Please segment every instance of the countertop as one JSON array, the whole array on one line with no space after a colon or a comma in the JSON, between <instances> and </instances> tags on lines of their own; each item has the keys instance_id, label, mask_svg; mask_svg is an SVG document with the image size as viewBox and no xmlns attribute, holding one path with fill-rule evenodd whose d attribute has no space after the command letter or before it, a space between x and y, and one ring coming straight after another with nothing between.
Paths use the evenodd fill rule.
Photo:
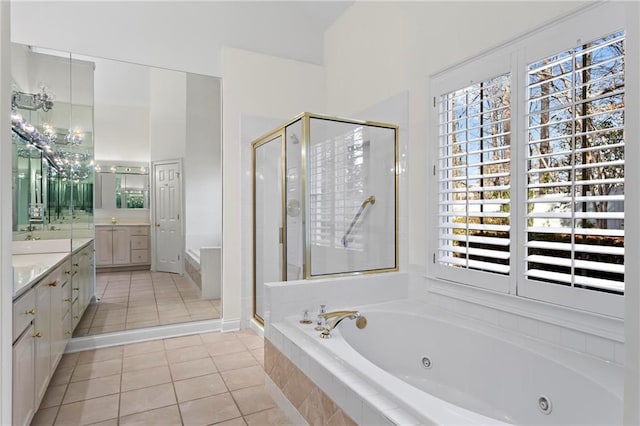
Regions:
<instances>
[{"instance_id":1,"label":"countertop","mask_svg":"<svg viewBox=\"0 0 640 426\"><path fill-rule=\"evenodd\" d=\"M104 223L97 223L96 222L95 227L107 226L111 227L112 226L150 226L150 223L146 222L118 222L114 223L106 222Z\"/></svg>"},{"instance_id":2,"label":"countertop","mask_svg":"<svg viewBox=\"0 0 640 426\"><path fill-rule=\"evenodd\" d=\"M57 253L18 254L12 256L14 290L13 295L14 300L22 294L38 281L52 271L71 255L69 252L59 252Z\"/></svg>"},{"instance_id":3,"label":"countertop","mask_svg":"<svg viewBox=\"0 0 640 426\"><path fill-rule=\"evenodd\" d=\"M18 245L14 246L14 251L21 254L12 254L13 278L14 288L13 299L16 299L42 278L52 271L66 260L71 254L80 250L93 241L93 238L77 238L72 240L48 241L38 241L22 242ZM67 251L70 243L71 252Z\"/></svg>"}]
</instances>

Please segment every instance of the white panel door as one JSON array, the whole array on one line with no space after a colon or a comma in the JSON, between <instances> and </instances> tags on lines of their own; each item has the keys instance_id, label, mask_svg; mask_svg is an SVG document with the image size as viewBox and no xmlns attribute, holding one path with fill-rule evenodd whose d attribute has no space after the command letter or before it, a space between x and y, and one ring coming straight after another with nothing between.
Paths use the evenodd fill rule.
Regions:
<instances>
[{"instance_id":1,"label":"white panel door","mask_svg":"<svg viewBox=\"0 0 640 426\"><path fill-rule=\"evenodd\" d=\"M155 267L157 271L177 273L182 273L181 259L182 245L182 230L180 214L181 208L181 169L179 162L154 164L155 200L154 206L155 212Z\"/></svg>"}]
</instances>

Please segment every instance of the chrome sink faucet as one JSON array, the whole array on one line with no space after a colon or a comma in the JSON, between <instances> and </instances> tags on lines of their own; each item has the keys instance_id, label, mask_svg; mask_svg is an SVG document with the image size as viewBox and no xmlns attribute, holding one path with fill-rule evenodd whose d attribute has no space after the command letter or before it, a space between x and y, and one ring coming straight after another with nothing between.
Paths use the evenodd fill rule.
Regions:
<instances>
[{"instance_id":1,"label":"chrome sink faucet","mask_svg":"<svg viewBox=\"0 0 640 426\"><path fill-rule=\"evenodd\" d=\"M334 311L326 313L320 315L326 320L330 319L335 318L331 324L327 323L326 327L322 331L320 337L325 339L331 337L330 333L340 322L346 318L356 320L356 326L360 329L366 327L367 321L365 317L361 315L358 311Z\"/></svg>"}]
</instances>

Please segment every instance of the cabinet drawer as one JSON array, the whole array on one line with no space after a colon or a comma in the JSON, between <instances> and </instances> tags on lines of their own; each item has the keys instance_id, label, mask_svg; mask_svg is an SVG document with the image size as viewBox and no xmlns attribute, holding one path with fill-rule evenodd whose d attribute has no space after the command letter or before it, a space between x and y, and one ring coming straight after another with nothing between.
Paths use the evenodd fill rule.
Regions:
<instances>
[{"instance_id":1,"label":"cabinet drawer","mask_svg":"<svg viewBox=\"0 0 640 426\"><path fill-rule=\"evenodd\" d=\"M149 251L147 250L131 250L131 262L132 264L143 263L149 263Z\"/></svg>"},{"instance_id":2,"label":"cabinet drawer","mask_svg":"<svg viewBox=\"0 0 640 426\"><path fill-rule=\"evenodd\" d=\"M141 236L148 236L150 235L150 231L149 226L131 226L133 227L129 227L130 235Z\"/></svg>"},{"instance_id":3,"label":"cabinet drawer","mask_svg":"<svg viewBox=\"0 0 640 426\"><path fill-rule=\"evenodd\" d=\"M149 249L148 245L149 239L147 236L131 236L131 249L137 250L142 249Z\"/></svg>"},{"instance_id":4,"label":"cabinet drawer","mask_svg":"<svg viewBox=\"0 0 640 426\"><path fill-rule=\"evenodd\" d=\"M13 341L25 330L35 317L36 311L36 293L34 290L30 290L13 303Z\"/></svg>"}]
</instances>

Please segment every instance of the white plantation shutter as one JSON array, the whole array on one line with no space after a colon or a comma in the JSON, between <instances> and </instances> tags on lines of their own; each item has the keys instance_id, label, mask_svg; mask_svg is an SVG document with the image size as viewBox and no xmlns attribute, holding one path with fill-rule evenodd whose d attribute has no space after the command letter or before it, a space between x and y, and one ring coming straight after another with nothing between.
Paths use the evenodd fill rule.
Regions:
<instances>
[{"instance_id":1,"label":"white plantation shutter","mask_svg":"<svg viewBox=\"0 0 640 426\"><path fill-rule=\"evenodd\" d=\"M495 274L508 275L510 271L510 239L511 225L510 208L511 196L510 121L511 117L510 100L510 74L505 74L441 95L438 100L439 148L437 168L438 186L438 240L437 253L434 260L440 266L469 270L478 270Z\"/></svg>"},{"instance_id":2,"label":"white plantation shutter","mask_svg":"<svg viewBox=\"0 0 640 426\"><path fill-rule=\"evenodd\" d=\"M619 32L529 64L527 72L528 112L526 116L527 130L527 209L525 275L529 280L570 287L620 294L624 293L624 89L624 35Z\"/></svg>"}]
</instances>

